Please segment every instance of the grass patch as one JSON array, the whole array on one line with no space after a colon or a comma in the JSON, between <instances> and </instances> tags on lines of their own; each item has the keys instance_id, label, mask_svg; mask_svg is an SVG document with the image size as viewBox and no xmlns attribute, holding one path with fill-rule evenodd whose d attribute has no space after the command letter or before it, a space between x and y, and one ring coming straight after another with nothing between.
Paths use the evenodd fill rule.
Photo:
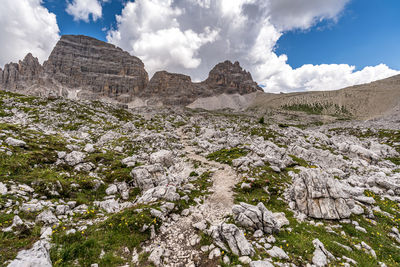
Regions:
<instances>
[{"instance_id":1,"label":"grass patch","mask_svg":"<svg viewBox=\"0 0 400 267\"><path fill-rule=\"evenodd\" d=\"M122 264L130 259L131 255L124 255L124 248L126 247L131 251L135 248L139 247L140 243L146 240L150 237L150 226L154 225L156 229L161 225L159 221L151 216L149 211L151 207L147 207L139 213L133 209L129 209L117 214L113 215L105 221L97 225L90 226L85 230L74 234L66 235L62 228L57 229L53 236L53 241L54 245L51 250L51 260L55 266L71 266L77 263L81 266L89 266L94 263L98 263L101 266L116 266ZM101 251L105 252L104 257L100 258ZM148 227L145 231L141 231L145 225Z\"/></svg>"},{"instance_id":2,"label":"grass patch","mask_svg":"<svg viewBox=\"0 0 400 267\"><path fill-rule=\"evenodd\" d=\"M249 151L243 148L233 148L231 149L222 149L218 151L211 153L207 155L207 159L215 161L226 164L231 165L233 160L247 155Z\"/></svg>"}]
</instances>

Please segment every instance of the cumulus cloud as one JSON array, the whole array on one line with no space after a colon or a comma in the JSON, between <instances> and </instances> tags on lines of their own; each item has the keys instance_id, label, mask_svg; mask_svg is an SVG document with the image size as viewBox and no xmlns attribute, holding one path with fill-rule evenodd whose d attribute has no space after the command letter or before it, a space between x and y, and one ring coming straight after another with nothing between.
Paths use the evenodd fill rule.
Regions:
<instances>
[{"instance_id":1,"label":"cumulus cloud","mask_svg":"<svg viewBox=\"0 0 400 267\"><path fill-rule=\"evenodd\" d=\"M278 55L273 51L280 37L287 31L298 29L307 30L321 20L337 20L349 0L190 0L138 0L127 2L121 14L117 16L117 27L108 32L107 38L109 42L119 46L142 59L151 75L158 70L165 69L172 72L179 72L191 75L194 80L201 80L206 78L209 70L217 63L229 59L233 61L237 60L252 73L256 81L265 86L265 91L278 92L313 90L330 90L387 77L398 73L383 65L368 67L355 73L355 67L343 64L323 65L307 65L294 69L288 64L286 55Z\"/></svg>"},{"instance_id":2,"label":"cumulus cloud","mask_svg":"<svg viewBox=\"0 0 400 267\"><path fill-rule=\"evenodd\" d=\"M296 69L288 68L283 70L276 75L270 77L266 82L265 88L270 92L280 92L309 91L322 91L339 89L345 87L363 83L368 83L376 80L383 79L397 74L400 72L390 69L387 65L382 64L372 67L367 67L358 71L354 71L356 66L350 66L346 64L334 64L312 65L308 64Z\"/></svg>"},{"instance_id":3,"label":"cumulus cloud","mask_svg":"<svg viewBox=\"0 0 400 267\"><path fill-rule=\"evenodd\" d=\"M67 6L66 11L69 15L73 16L74 20L77 21L82 20L88 23L90 19L89 18L91 14L91 16L93 21L95 21L100 18L102 17L102 9L101 2L97 0L74 0L71 2L67 1ZM103 2L107 2L109 0L103 0Z\"/></svg>"},{"instance_id":4,"label":"cumulus cloud","mask_svg":"<svg viewBox=\"0 0 400 267\"><path fill-rule=\"evenodd\" d=\"M59 38L59 29L57 23L55 14L49 12L42 4L41 0L1 0L2 7L0 10L0 64L1 66L12 61L15 62L23 58L26 54L30 52L42 62L47 58Z\"/></svg>"},{"instance_id":5,"label":"cumulus cloud","mask_svg":"<svg viewBox=\"0 0 400 267\"><path fill-rule=\"evenodd\" d=\"M152 72L166 68L170 69L175 68L193 69L198 67L202 63L198 53L200 48L205 44L214 42L218 36L218 31L207 26L205 26L197 32L190 28L184 29L177 19L186 11L180 7L173 7L173 0L148 0L142 1L129 2L122 11L122 15L117 16L118 30L113 30L108 33L107 39L111 42L119 45L139 57L146 63L146 67Z\"/></svg>"}]
</instances>

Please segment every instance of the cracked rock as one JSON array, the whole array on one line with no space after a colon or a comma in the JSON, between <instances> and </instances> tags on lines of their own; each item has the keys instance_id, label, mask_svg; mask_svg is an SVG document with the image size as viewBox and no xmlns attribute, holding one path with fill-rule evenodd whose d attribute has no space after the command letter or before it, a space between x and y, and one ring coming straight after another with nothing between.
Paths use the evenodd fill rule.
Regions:
<instances>
[{"instance_id":1,"label":"cracked rock","mask_svg":"<svg viewBox=\"0 0 400 267\"><path fill-rule=\"evenodd\" d=\"M225 250L228 250L228 247L235 255L242 256L250 256L254 254L254 250L252 246L246 239L242 230L240 230L236 225L230 224L222 223L218 225L211 226L208 232L215 241L216 245ZM229 244L227 248L225 244Z\"/></svg>"},{"instance_id":2,"label":"cracked rock","mask_svg":"<svg viewBox=\"0 0 400 267\"><path fill-rule=\"evenodd\" d=\"M330 260L334 260L335 258L330 252L326 250L322 242L319 241L319 239L314 239L312 242L315 248L315 249L312 260L313 264L318 267L322 267L327 265L330 261Z\"/></svg>"},{"instance_id":3,"label":"cracked rock","mask_svg":"<svg viewBox=\"0 0 400 267\"><path fill-rule=\"evenodd\" d=\"M240 225L244 227L250 228L254 230L261 230L265 233L269 234L279 232L280 228L284 225L289 223L285 217L285 216L279 213L273 213L266 208L263 203L259 202L256 206L244 203L240 203L240 205L234 205L232 208L232 213L233 211L235 221Z\"/></svg>"},{"instance_id":4,"label":"cracked rock","mask_svg":"<svg viewBox=\"0 0 400 267\"><path fill-rule=\"evenodd\" d=\"M303 168L301 172L297 175L295 175L293 185L289 190L290 198L294 203L295 208L304 214L312 218L333 219L340 219L349 218L351 214L351 211L346 201L349 197L349 195L343 191L341 183L325 172L319 169L307 169Z\"/></svg>"}]
</instances>

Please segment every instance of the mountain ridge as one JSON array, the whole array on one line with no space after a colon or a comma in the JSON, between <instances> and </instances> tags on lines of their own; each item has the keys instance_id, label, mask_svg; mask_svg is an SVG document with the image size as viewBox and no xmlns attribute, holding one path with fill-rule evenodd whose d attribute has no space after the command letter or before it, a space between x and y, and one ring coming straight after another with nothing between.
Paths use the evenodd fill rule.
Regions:
<instances>
[{"instance_id":1,"label":"mountain ridge","mask_svg":"<svg viewBox=\"0 0 400 267\"><path fill-rule=\"evenodd\" d=\"M236 93L245 94L263 90L253 81L250 73L242 69L238 62L233 63L228 61L219 64L209 72L211 76L201 83L193 83L190 77L182 74L175 74L164 71L158 72L150 79L143 63L140 59L113 45L84 35L63 35L57 43L47 60L42 65L30 53L20 63L8 63L2 71L0 68L0 84L7 90L28 94L47 96L59 96L93 100L98 99L107 99L128 104L136 98L145 98L151 102L172 105L185 105L189 104L199 97L209 96L219 93ZM165 92L161 98L155 93Z\"/></svg>"}]
</instances>

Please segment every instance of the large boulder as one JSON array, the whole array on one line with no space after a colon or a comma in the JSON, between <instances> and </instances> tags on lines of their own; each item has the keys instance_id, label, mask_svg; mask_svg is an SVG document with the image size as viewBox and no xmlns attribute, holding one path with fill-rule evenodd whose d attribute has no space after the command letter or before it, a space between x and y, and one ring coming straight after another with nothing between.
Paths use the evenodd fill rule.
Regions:
<instances>
[{"instance_id":1,"label":"large boulder","mask_svg":"<svg viewBox=\"0 0 400 267\"><path fill-rule=\"evenodd\" d=\"M156 201L160 199L163 199L169 201L176 201L180 199L180 195L176 192L176 187L174 186L157 186L159 187L152 188L143 193L143 195L135 202L140 203L148 203Z\"/></svg>"},{"instance_id":2,"label":"large boulder","mask_svg":"<svg viewBox=\"0 0 400 267\"><path fill-rule=\"evenodd\" d=\"M322 242L321 243L319 239L314 239L313 242L312 242L315 248L315 249L312 260L313 264L317 267L323 267L327 265L330 261L330 260L334 260L336 258L327 250L326 250Z\"/></svg>"},{"instance_id":3,"label":"large boulder","mask_svg":"<svg viewBox=\"0 0 400 267\"><path fill-rule=\"evenodd\" d=\"M163 173L164 171L163 167L159 164L153 164L155 165L150 165L140 166L135 168L131 171L131 175L133 179L131 183L134 185L132 186L138 187L143 190L147 190L162 184L166 184L168 183L167 179L164 175Z\"/></svg>"},{"instance_id":4,"label":"large boulder","mask_svg":"<svg viewBox=\"0 0 400 267\"><path fill-rule=\"evenodd\" d=\"M303 168L299 174L294 174L293 184L289 190L289 197L292 202L291 207L312 218L329 219L340 219L349 218L352 213L350 208L347 203L350 197L342 188L343 186L340 181L320 169L309 169Z\"/></svg>"},{"instance_id":5,"label":"large boulder","mask_svg":"<svg viewBox=\"0 0 400 267\"><path fill-rule=\"evenodd\" d=\"M235 221L240 225L244 227L249 228L255 231L257 230L261 230L265 233L269 234L279 232L280 228L284 225L289 223L285 217L285 216L279 213L273 213L266 208L263 203L259 202L256 206L244 203L240 203L240 205L234 205L232 209L234 216Z\"/></svg>"},{"instance_id":6,"label":"large boulder","mask_svg":"<svg viewBox=\"0 0 400 267\"><path fill-rule=\"evenodd\" d=\"M214 240L216 245L225 250L228 250L228 248L236 255L241 256L251 256L254 254L254 250L251 244L247 240L244 235L243 231L239 229L236 225L232 224L220 223L222 224L211 226L209 230L208 229L208 233ZM226 247L227 243L228 247Z\"/></svg>"},{"instance_id":7,"label":"large boulder","mask_svg":"<svg viewBox=\"0 0 400 267\"><path fill-rule=\"evenodd\" d=\"M173 163L173 155L171 151L165 150L161 150L159 151L154 153L150 155L150 162L153 164L160 164L166 167L170 167Z\"/></svg>"},{"instance_id":8,"label":"large boulder","mask_svg":"<svg viewBox=\"0 0 400 267\"><path fill-rule=\"evenodd\" d=\"M6 144L10 146L22 147L26 146L26 142L25 142L21 140L10 137L8 137L5 141Z\"/></svg>"},{"instance_id":9,"label":"large boulder","mask_svg":"<svg viewBox=\"0 0 400 267\"><path fill-rule=\"evenodd\" d=\"M79 164L80 163L82 163L86 156L85 153L77 151L74 151L66 155L64 159L67 164L71 166L75 166Z\"/></svg>"},{"instance_id":10,"label":"large boulder","mask_svg":"<svg viewBox=\"0 0 400 267\"><path fill-rule=\"evenodd\" d=\"M25 250L18 252L17 257L7 266L10 267L52 267L52 263L50 257L49 248L50 250L50 243L46 240L40 240L35 243L31 249Z\"/></svg>"},{"instance_id":11,"label":"large boulder","mask_svg":"<svg viewBox=\"0 0 400 267\"><path fill-rule=\"evenodd\" d=\"M55 215L49 210L46 210L42 212L36 217L36 222L41 222L45 224L46 225L51 225L58 224L59 221Z\"/></svg>"}]
</instances>

